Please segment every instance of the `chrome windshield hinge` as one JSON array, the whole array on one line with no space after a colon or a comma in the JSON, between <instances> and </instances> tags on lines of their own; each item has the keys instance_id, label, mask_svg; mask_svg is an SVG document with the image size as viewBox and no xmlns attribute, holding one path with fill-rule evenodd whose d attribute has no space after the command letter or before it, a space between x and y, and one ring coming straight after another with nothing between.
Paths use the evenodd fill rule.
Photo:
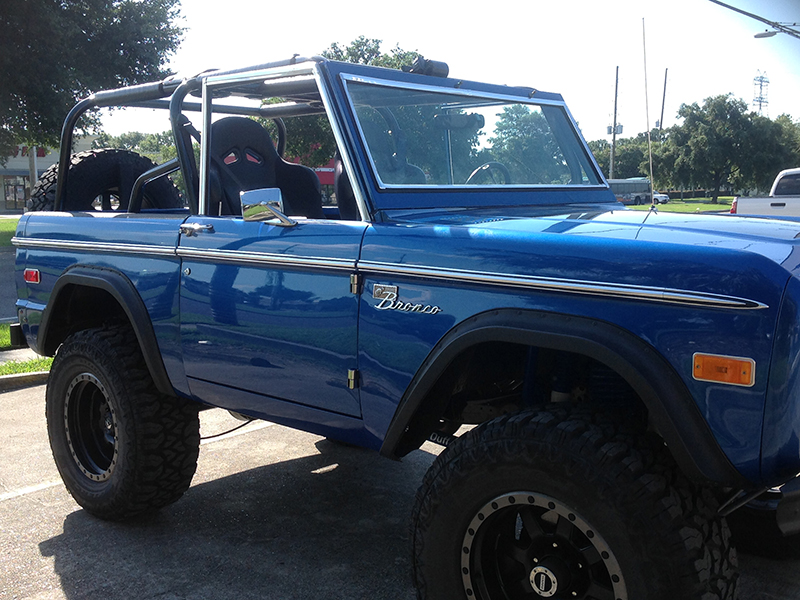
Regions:
<instances>
[{"instance_id":1,"label":"chrome windshield hinge","mask_svg":"<svg viewBox=\"0 0 800 600\"><path fill-rule=\"evenodd\" d=\"M359 387L359 371L355 369L349 369L347 377L347 385L348 389L353 390Z\"/></svg>"},{"instance_id":2,"label":"chrome windshield hinge","mask_svg":"<svg viewBox=\"0 0 800 600\"><path fill-rule=\"evenodd\" d=\"M363 285L363 275L359 273L352 273L350 276L350 289L351 293L357 295L361 294L362 289Z\"/></svg>"}]
</instances>

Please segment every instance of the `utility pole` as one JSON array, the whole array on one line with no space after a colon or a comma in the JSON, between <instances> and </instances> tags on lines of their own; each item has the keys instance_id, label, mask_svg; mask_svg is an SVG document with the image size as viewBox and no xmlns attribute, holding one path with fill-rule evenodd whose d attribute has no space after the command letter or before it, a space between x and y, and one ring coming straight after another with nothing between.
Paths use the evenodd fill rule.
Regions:
<instances>
[{"instance_id":1,"label":"utility pole","mask_svg":"<svg viewBox=\"0 0 800 600\"><path fill-rule=\"evenodd\" d=\"M664 86L663 90L662 103L661 114L660 119L658 124L660 132L663 128L664 120L664 113L666 92L668 69L667 67L665 70Z\"/></svg>"},{"instance_id":2,"label":"utility pole","mask_svg":"<svg viewBox=\"0 0 800 600\"><path fill-rule=\"evenodd\" d=\"M619 69L619 65L616 68L615 90L614 101L614 108L612 132L612 143L610 156L609 179L614 179L614 168L616 144L617 126L617 109L618 91Z\"/></svg>"}]
</instances>

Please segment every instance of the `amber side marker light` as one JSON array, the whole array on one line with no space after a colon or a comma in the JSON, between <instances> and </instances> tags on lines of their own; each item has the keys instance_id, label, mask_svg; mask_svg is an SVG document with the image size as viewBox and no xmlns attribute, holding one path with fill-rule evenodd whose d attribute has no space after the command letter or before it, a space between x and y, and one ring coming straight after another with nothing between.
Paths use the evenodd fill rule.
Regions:
<instances>
[{"instance_id":1,"label":"amber side marker light","mask_svg":"<svg viewBox=\"0 0 800 600\"><path fill-rule=\"evenodd\" d=\"M753 359L747 358L699 353L694 353L693 358L693 376L695 380L749 387L755 384L755 363Z\"/></svg>"}]
</instances>

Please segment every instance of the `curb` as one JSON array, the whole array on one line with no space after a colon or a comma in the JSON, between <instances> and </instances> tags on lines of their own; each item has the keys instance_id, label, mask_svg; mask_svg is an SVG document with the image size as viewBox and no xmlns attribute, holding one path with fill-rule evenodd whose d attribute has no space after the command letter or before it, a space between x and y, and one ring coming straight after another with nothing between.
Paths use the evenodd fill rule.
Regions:
<instances>
[{"instance_id":1,"label":"curb","mask_svg":"<svg viewBox=\"0 0 800 600\"><path fill-rule=\"evenodd\" d=\"M49 376L49 370L40 372L16 374L0 376L0 392L3 392L19 388L45 384Z\"/></svg>"},{"instance_id":2,"label":"curb","mask_svg":"<svg viewBox=\"0 0 800 600\"><path fill-rule=\"evenodd\" d=\"M0 393L24 387L28 387L32 386L45 384L49 376L49 371L30 373L16 374L0 376Z\"/></svg>"}]
</instances>

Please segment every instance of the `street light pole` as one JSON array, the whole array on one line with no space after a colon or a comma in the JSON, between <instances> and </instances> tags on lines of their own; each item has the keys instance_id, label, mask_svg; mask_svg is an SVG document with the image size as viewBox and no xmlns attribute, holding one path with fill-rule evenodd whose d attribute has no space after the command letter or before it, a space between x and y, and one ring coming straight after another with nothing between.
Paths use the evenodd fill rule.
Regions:
<instances>
[{"instance_id":1,"label":"street light pole","mask_svg":"<svg viewBox=\"0 0 800 600\"><path fill-rule=\"evenodd\" d=\"M766 24L773 28L773 31L766 31L755 35L754 37L759 38L771 37L779 33L785 33L793 37L800 39L800 31L791 28L797 26L797 23L790 23L792 24L774 22L754 14L727 4L719 0L708 0L714 3L744 15Z\"/></svg>"}]
</instances>

